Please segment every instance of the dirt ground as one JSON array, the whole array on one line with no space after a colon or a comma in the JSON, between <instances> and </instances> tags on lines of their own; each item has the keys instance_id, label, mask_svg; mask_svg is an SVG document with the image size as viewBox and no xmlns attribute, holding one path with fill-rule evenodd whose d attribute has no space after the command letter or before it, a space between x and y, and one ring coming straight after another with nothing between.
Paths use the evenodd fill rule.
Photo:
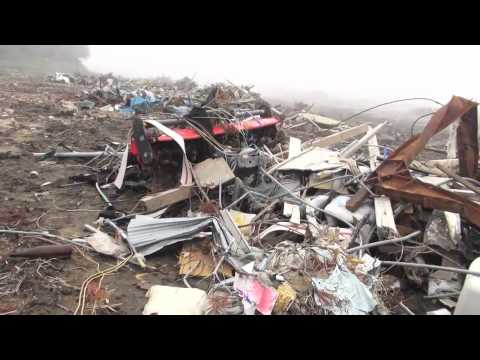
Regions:
<instances>
[{"instance_id":1,"label":"dirt ground","mask_svg":"<svg viewBox=\"0 0 480 360\"><path fill-rule=\"evenodd\" d=\"M89 169L82 165L87 161L69 160L55 160L39 161L33 158L32 152L46 152L61 143L74 151L99 151L98 145L104 146L107 138L116 142L125 142L130 124L117 114L84 111L76 116L61 113L59 105L61 100L75 100L82 88L27 80L0 79L0 161L2 168L0 179L0 227L19 230L46 231L70 238L85 236L84 225L93 223L105 205L93 186L88 184L63 187L74 182L68 177L88 173ZM40 260L27 260L8 256L15 248L49 244L38 237L2 234L0 238L0 313L25 314L71 314L76 308L79 290L83 281L90 275L115 263L113 259L90 252L84 256L76 251L70 259ZM97 309L96 314L141 314L145 301L146 284L175 284L182 279L177 280L177 248L172 247L158 255L150 258L148 263L159 268L140 279L134 277L142 272L128 265L116 273L103 279L102 286L108 294L110 309ZM126 191L112 201L119 210L131 210L142 194Z\"/></svg>"},{"instance_id":2,"label":"dirt ground","mask_svg":"<svg viewBox=\"0 0 480 360\"><path fill-rule=\"evenodd\" d=\"M124 143L131 124L117 113L103 113L96 110L83 111L75 116L64 112L59 105L62 100L77 100L82 88L78 86L71 86L24 79L1 78L0 83L0 161L2 168L0 179L0 227L19 230L46 231L69 238L85 236L84 225L94 223L105 205L93 186L89 184L70 186L73 182L69 177L89 173L84 161L51 159L44 161L35 160L31 152L46 152L61 144L75 151L94 151L102 149L107 140ZM0 314L72 314L76 308L81 285L88 276L115 263L114 259L91 252L74 251L72 258L47 260L41 259L27 260L8 256L15 248L48 245L42 237L0 234ZM107 298L109 307L98 306L95 314L141 314L146 301L145 294L150 284L184 286L182 279L178 274L177 258L180 246L173 246L149 258L149 262L156 270L141 271L133 265L128 265L101 281L101 291L92 290L88 295L91 304L95 298L100 302ZM393 127L379 138L380 143L394 147L409 138L409 126ZM132 209L142 195L131 191L125 191L112 201L118 209L128 211ZM328 134L303 129L290 133L305 140ZM192 285L207 289L208 280L190 280Z\"/></svg>"}]
</instances>

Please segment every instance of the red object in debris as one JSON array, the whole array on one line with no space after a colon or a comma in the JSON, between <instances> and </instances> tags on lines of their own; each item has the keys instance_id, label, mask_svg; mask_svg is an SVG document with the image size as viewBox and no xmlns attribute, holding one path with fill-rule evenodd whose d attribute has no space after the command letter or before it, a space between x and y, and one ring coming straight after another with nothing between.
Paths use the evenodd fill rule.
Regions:
<instances>
[{"instance_id":1,"label":"red object in debris","mask_svg":"<svg viewBox=\"0 0 480 360\"><path fill-rule=\"evenodd\" d=\"M231 128L235 128L239 131L249 131L275 125L279 123L280 119L273 117L270 118L248 119L228 126ZM195 140L201 138L200 134L193 128L184 128L182 129L172 129L177 133L181 135L185 140ZM217 125L213 129L213 135L216 136L224 135L226 131L225 127ZM163 134L158 137L157 141L162 142L173 141L173 138ZM229 128L227 131L231 131Z\"/></svg>"},{"instance_id":2,"label":"red object in debris","mask_svg":"<svg viewBox=\"0 0 480 360\"><path fill-rule=\"evenodd\" d=\"M278 118L274 117L269 118L255 118L247 119L237 123L231 124L227 127L220 125L215 126L212 131L214 136L220 136L226 133L231 133L234 128L238 131L250 131L277 125L282 121ZM185 141L201 139L201 137L197 130L192 128L173 128L172 130L179 134ZM130 152L133 156L137 157L139 154L138 145L132 140ZM156 140L158 142L169 142L174 140L172 138L162 133Z\"/></svg>"},{"instance_id":3,"label":"red object in debris","mask_svg":"<svg viewBox=\"0 0 480 360\"><path fill-rule=\"evenodd\" d=\"M138 147L135 141L131 140L130 148L130 152L133 156L137 157L139 154L139 152Z\"/></svg>"}]
</instances>

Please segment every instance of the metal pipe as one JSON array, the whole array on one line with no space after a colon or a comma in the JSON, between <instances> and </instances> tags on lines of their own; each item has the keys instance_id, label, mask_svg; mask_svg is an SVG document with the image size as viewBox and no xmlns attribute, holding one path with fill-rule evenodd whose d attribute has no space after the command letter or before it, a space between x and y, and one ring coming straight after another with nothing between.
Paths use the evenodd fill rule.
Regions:
<instances>
[{"instance_id":1,"label":"metal pipe","mask_svg":"<svg viewBox=\"0 0 480 360\"><path fill-rule=\"evenodd\" d=\"M0 229L0 233L11 234L30 235L35 235L48 237L53 238L59 238L55 235L51 234L47 232L36 232L28 231L10 230L6 230Z\"/></svg>"},{"instance_id":2,"label":"metal pipe","mask_svg":"<svg viewBox=\"0 0 480 360\"><path fill-rule=\"evenodd\" d=\"M114 229L119 235L128 245L133 253L134 253L134 257L138 262L138 263L142 268L146 268L146 265L145 260L143 255L137 252L135 248L130 242L126 233L119 227L113 222L109 219L103 219L103 223L108 225Z\"/></svg>"},{"instance_id":3,"label":"metal pipe","mask_svg":"<svg viewBox=\"0 0 480 360\"><path fill-rule=\"evenodd\" d=\"M96 152L57 152L51 155L52 157L57 158L93 158L106 154L108 154L102 151L98 151ZM33 153L34 158L40 158L45 156L49 153ZM115 154L119 156L123 155L123 152L118 152Z\"/></svg>"},{"instance_id":4,"label":"metal pipe","mask_svg":"<svg viewBox=\"0 0 480 360\"><path fill-rule=\"evenodd\" d=\"M234 206L239 202L245 198L247 196L251 194L250 191L248 191L245 193L240 197L229 205L224 208L226 210L227 210Z\"/></svg>"},{"instance_id":5,"label":"metal pipe","mask_svg":"<svg viewBox=\"0 0 480 360\"><path fill-rule=\"evenodd\" d=\"M296 195L287 188L282 184L275 178L262 168L259 168L262 172L279 186L291 195L291 196L299 201L305 205L310 207L318 211L335 218L342 222L346 224L353 229L356 227L352 224L340 218L336 215L326 210L318 208L318 207L312 205L312 204Z\"/></svg>"},{"instance_id":6,"label":"metal pipe","mask_svg":"<svg viewBox=\"0 0 480 360\"><path fill-rule=\"evenodd\" d=\"M97 191L101 197L108 206L109 208L113 208L113 205L108 198L101 190L99 185L97 181L96 183L96 187Z\"/></svg>"},{"instance_id":7,"label":"metal pipe","mask_svg":"<svg viewBox=\"0 0 480 360\"><path fill-rule=\"evenodd\" d=\"M407 240L420 234L421 234L421 231L416 231L404 237L403 237L387 240L380 241L359 246L351 248L346 250L347 253L351 253L356 251L373 247L400 242Z\"/></svg>"},{"instance_id":8,"label":"metal pipe","mask_svg":"<svg viewBox=\"0 0 480 360\"><path fill-rule=\"evenodd\" d=\"M400 262L394 261L385 261L381 260L382 265L391 265L408 267L425 268L425 269L440 270L458 273L477 276L480 276L480 272L473 271L464 269L449 267L425 264L415 263Z\"/></svg>"},{"instance_id":9,"label":"metal pipe","mask_svg":"<svg viewBox=\"0 0 480 360\"><path fill-rule=\"evenodd\" d=\"M337 180L346 179L344 178L354 177L351 175L343 175L345 176L341 176L329 179L323 181L317 182L311 185L303 186L293 190L292 191L296 192L305 190L315 186L331 182ZM286 193L282 193L284 194L275 195L269 198L270 200L279 199L280 199L290 194Z\"/></svg>"},{"instance_id":10,"label":"metal pipe","mask_svg":"<svg viewBox=\"0 0 480 360\"><path fill-rule=\"evenodd\" d=\"M43 237L58 239L62 241L67 242L76 246L79 246L87 249L91 249L90 247L80 244L72 240L67 239L57 235L51 234L47 232L22 231L18 230L8 230L0 229L0 234L4 233L5 234L13 234L24 235L45 236Z\"/></svg>"},{"instance_id":11,"label":"metal pipe","mask_svg":"<svg viewBox=\"0 0 480 360\"><path fill-rule=\"evenodd\" d=\"M448 293L444 293L442 294L432 295L425 296L422 298L427 299L436 299L448 297L458 297L460 294L460 292L452 292Z\"/></svg>"},{"instance_id":12,"label":"metal pipe","mask_svg":"<svg viewBox=\"0 0 480 360\"><path fill-rule=\"evenodd\" d=\"M415 315L410 309L401 302L400 301L399 306L410 315Z\"/></svg>"},{"instance_id":13,"label":"metal pipe","mask_svg":"<svg viewBox=\"0 0 480 360\"><path fill-rule=\"evenodd\" d=\"M476 193L476 194L480 194L480 189L472 185L467 181L464 179L440 164L436 164L436 167L453 179L463 185L468 189Z\"/></svg>"},{"instance_id":14,"label":"metal pipe","mask_svg":"<svg viewBox=\"0 0 480 360\"><path fill-rule=\"evenodd\" d=\"M387 123L388 122L385 122L378 125L374 128L372 129L360 139L355 142L352 143L343 150L341 151L340 156L345 158L349 158L350 157L357 151L371 138L379 132Z\"/></svg>"}]
</instances>

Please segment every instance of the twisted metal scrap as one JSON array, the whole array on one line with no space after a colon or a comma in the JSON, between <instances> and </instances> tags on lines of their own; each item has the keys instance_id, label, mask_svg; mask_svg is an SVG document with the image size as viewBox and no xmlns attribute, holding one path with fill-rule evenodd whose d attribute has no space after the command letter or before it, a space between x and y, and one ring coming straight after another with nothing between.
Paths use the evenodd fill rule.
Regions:
<instances>
[{"instance_id":1,"label":"twisted metal scrap","mask_svg":"<svg viewBox=\"0 0 480 360\"><path fill-rule=\"evenodd\" d=\"M477 112L477 103L458 97L454 96L448 104L444 106L434 114L422 133L411 138L391 154L368 178L366 183L373 188L376 193L384 194L397 201L406 201L422 205L423 207L453 212L460 214L473 224L480 227L480 206L468 199L432 185L421 182L412 177L408 169L409 165L424 148L430 138L460 118L460 124L457 131L458 153L460 164L460 175L475 178L478 168ZM347 208L351 210L356 209L368 195L367 190L361 188L347 204Z\"/></svg>"}]
</instances>

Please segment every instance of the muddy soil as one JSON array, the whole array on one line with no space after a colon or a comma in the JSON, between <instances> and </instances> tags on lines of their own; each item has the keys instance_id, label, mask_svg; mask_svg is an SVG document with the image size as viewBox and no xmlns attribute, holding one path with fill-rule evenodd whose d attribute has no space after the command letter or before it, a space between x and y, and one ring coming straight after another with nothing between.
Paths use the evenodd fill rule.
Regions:
<instances>
[{"instance_id":1,"label":"muddy soil","mask_svg":"<svg viewBox=\"0 0 480 360\"><path fill-rule=\"evenodd\" d=\"M89 184L70 186L73 182L70 177L90 172L83 160L36 160L31 152L46 152L62 144L74 151L101 151L107 143L106 139L116 142L125 142L131 124L116 113L107 113L96 110L84 111L74 115L64 111L61 106L61 100L78 101L82 88L75 86L60 85L28 80L4 79L0 81L0 161L2 168L0 179L0 228L35 231L47 231L69 238L85 236L84 225L93 223L105 205L93 186ZM113 259L90 252L86 255L76 251L70 259L30 260L7 257L15 248L50 245L41 237L0 234L0 313L25 314L71 314L76 308L80 286L88 276L115 263ZM110 309L97 308L96 313L123 314L140 314L145 303L145 289L137 286L138 280L135 276L143 272L134 265L129 265L114 274L104 278L101 287L107 292ZM143 279L143 283L183 286L183 281L177 279L177 258L178 248L173 247L149 259L149 264L158 268ZM132 191L125 191L111 200L119 210L129 211L134 207L141 195Z\"/></svg>"}]
</instances>

